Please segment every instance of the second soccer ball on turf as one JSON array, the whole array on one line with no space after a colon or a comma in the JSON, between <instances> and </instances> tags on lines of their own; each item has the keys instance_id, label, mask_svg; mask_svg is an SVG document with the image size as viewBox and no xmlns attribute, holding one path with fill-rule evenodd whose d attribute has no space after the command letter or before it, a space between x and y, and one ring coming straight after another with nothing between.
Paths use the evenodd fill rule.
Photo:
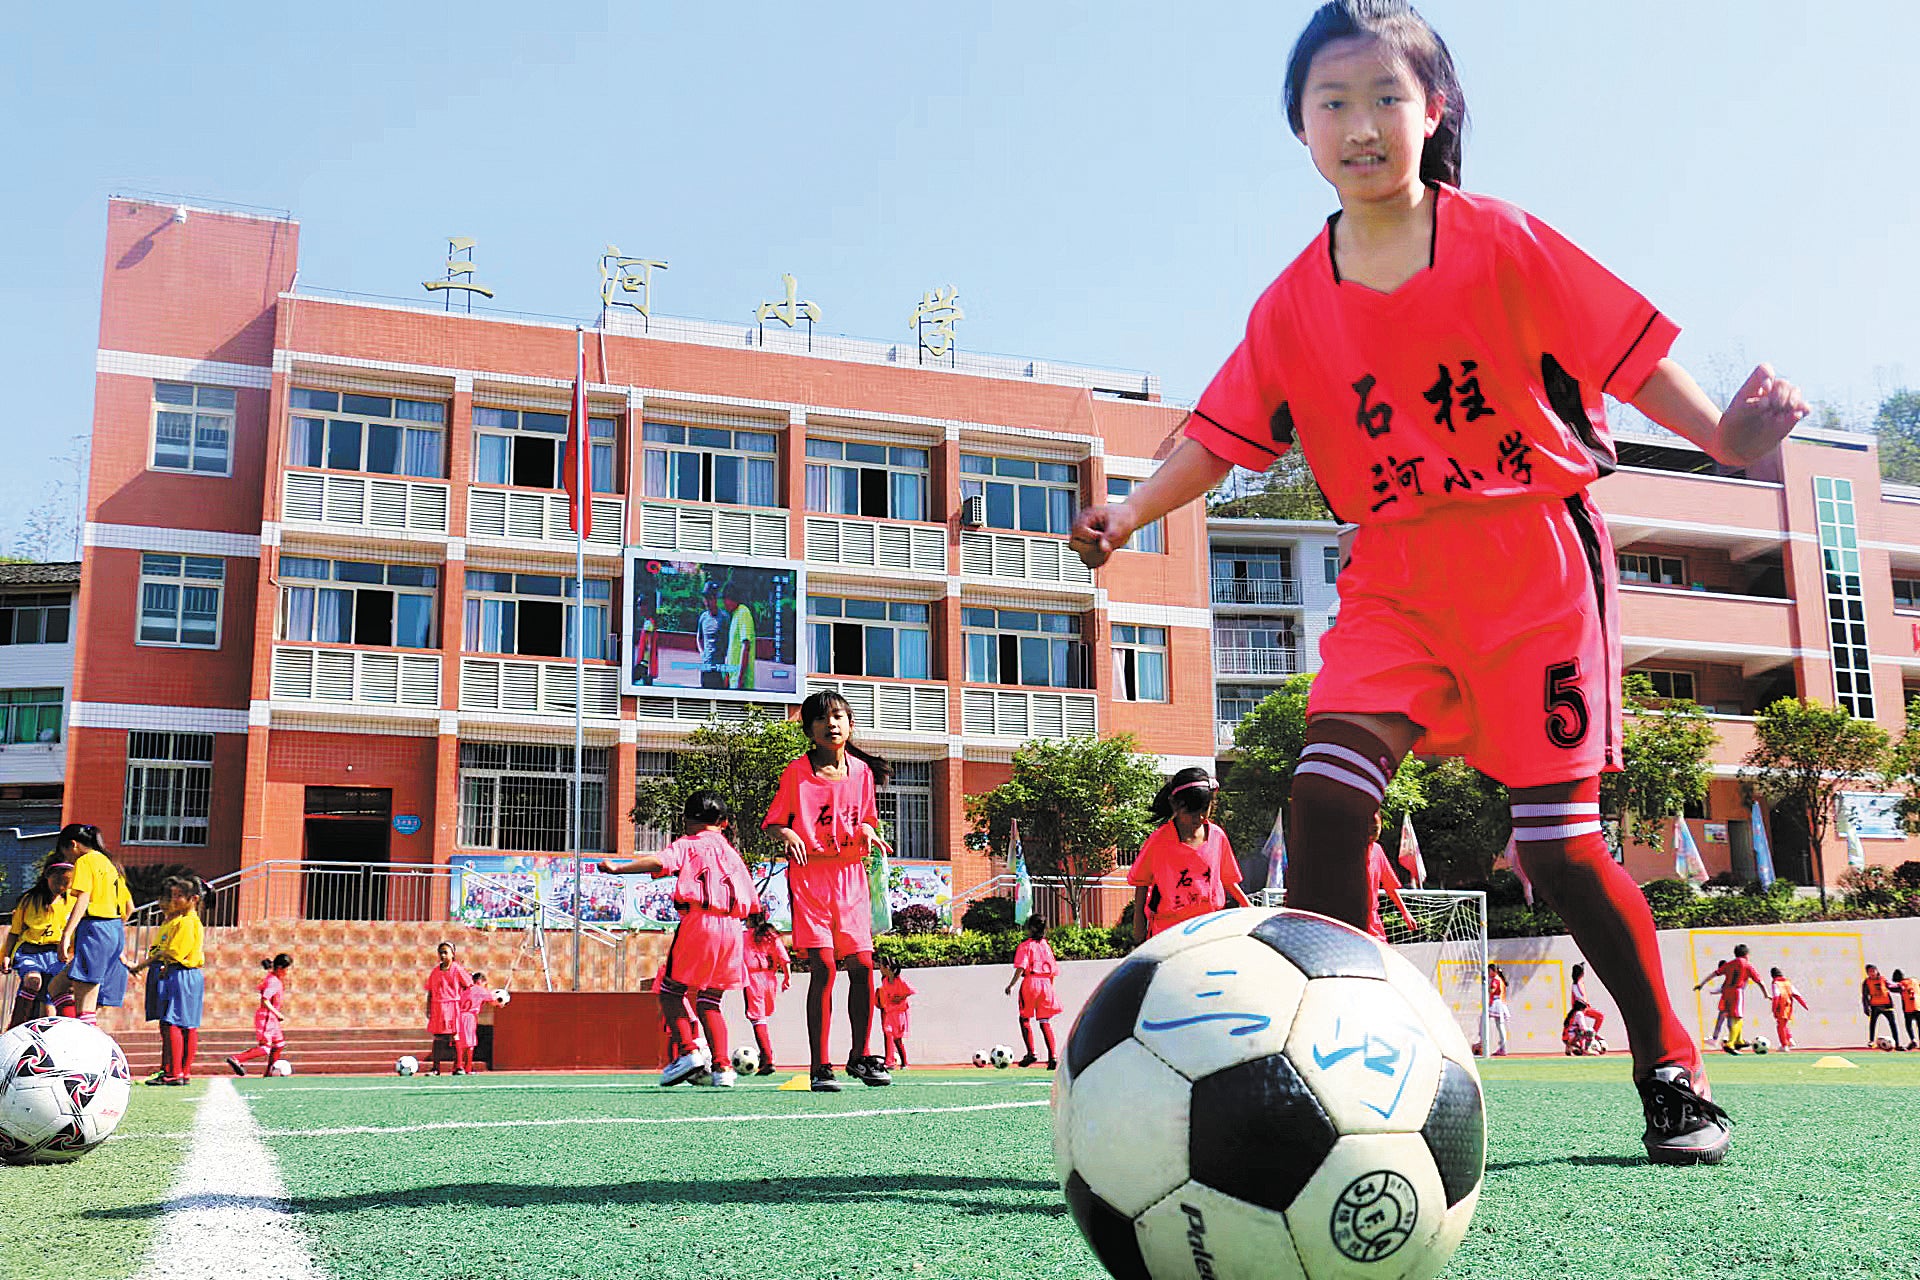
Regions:
<instances>
[{"instance_id":1,"label":"second soccer ball on turf","mask_svg":"<svg viewBox=\"0 0 1920 1280\"><path fill-rule=\"evenodd\" d=\"M293 1068L290 1062L284 1058L274 1062L269 1070L269 1074L276 1077L286 1077L293 1074Z\"/></svg>"},{"instance_id":2,"label":"second soccer ball on turf","mask_svg":"<svg viewBox=\"0 0 1920 1280\"><path fill-rule=\"evenodd\" d=\"M1751 1048L1754 1053L1758 1055L1766 1055L1770 1050L1770 1046L1767 1040L1757 1036L1751 1043Z\"/></svg>"},{"instance_id":3,"label":"second soccer ball on turf","mask_svg":"<svg viewBox=\"0 0 1920 1280\"><path fill-rule=\"evenodd\" d=\"M404 1055L397 1060L395 1068L396 1074L404 1077L413 1076L418 1072L419 1066L417 1058L411 1055Z\"/></svg>"},{"instance_id":4,"label":"second soccer ball on turf","mask_svg":"<svg viewBox=\"0 0 1920 1280\"><path fill-rule=\"evenodd\" d=\"M977 1068L984 1068L990 1065L990 1056L987 1050L976 1050L972 1056L972 1063Z\"/></svg>"},{"instance_id":5,"label":"second soccer ball on turf","mask_svg":"<svg viewBox=\"0 0 1920 1280\"><path fill-rule=\"evenodd\" d=\"M1015 1058L1012 1049L1004 1045L997 1045L991 1050L990 1059L994 1068L1005 1069L1011 1066Z\"/></svg>"},{"instance_id":6,"label":"second soccer ball on turf","mask_svg":"<svg viewBox=\"0 0 1920 1280\"><path fill-rule=\"evenodd\" d=\"M730 1060L735 1072L743 1076L758 1070L759 1064L757 1047L742 1044L731 1051Z\"/></svg>"}]
</instances>

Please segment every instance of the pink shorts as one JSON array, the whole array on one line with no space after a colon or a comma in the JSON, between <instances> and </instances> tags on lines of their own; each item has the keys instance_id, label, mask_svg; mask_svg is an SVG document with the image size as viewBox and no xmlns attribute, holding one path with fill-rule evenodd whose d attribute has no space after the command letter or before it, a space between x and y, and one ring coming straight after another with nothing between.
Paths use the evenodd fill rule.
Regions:
<instances>
[{"instance_id":1,"label":"pink shorts","mask_svg":"<svg viewBox=\"0 0 1920 1280\"><path fill-rule=\"evenodd\" d=\"M683 916L675 934L663 972L664 977L692 991L736 989L745 984L743 933L738 919L693 908Z\"/></svg>"},{"instance_id":2,"label":"pink shorts","mask_svg":"<svg viewBox=\"0 0 1920 1280\"><path fill-rule=\"evenodd\" d=\"M1044 977L1024 977L1021 982L1019 990L1019 1018L1051 1019L1062 1011L1055 993L1053 979Z\"/></svg>"},{"instance_id":3,"label":"pink shorts","mask_svg":"<svg viewBox=\"0 0 1920 1280\"><path fill-rule=\"evenodd\" d=\"M904 1038L909 1033L910 1017L910 1010L905 1009L883 1011L881 1019L882 1032L887 1038L898 1039Z\"/></svg>"},{"instance_id":4,"label":"pink shorts","mask_svg":"<svg viewBox=\"0 0 1920 1280\"><path fill-rule=\"evenodd\" d=\"M1576 781L1618 768L1620 659L1613 551L1601 516L1583 496L1442 508L1420 520L1362 528L1340 582L1340 610L1321 642L1321 668L1309 696L1308 713L1402 713L1426 731L1414 749L1422 754L1463 756L1470 765L1512 788Z\"/></svg>"},{"instance_id":5,"label":"pink shorts","mask_svg":"<svg viewBox=\"0 0 1920 1280\"><path fill-rule=\"evenodd\" d=\"M779 973L771 970L755 970L748 973L745 990L745 999L748 1021L755 1026L766 1023L772 1016L780 985Z\"/></svg>"},{"instance_id":6,"label":"pink shorts","mask_svg":"<svg viewBox=\"0 0 1920 1280\"><path fill-rule=\"evenodd\" d=\"M437 1000L430 1003L429 1014L429 1034L451 1036L456 1034L460 1015L457 1000Z\"/></svg>"},{"instance_id":7,"label":"pink shorts","mask_svg":"<svg viewBox=\"0 0 1920 1280\"><path fill-rule=\"evenodd\" d=\"M255 1012L254 1026L257 1044L270 1048L284 1046L285 1039L280 1020L261 1008Z\"/></svg>"},{"instance_id":8,"label":"pink shorts","mask_svg":"<svg viewBox=\"0 0 1920 1280\"><path fill-rule=\"evenodd\" d=\"M465 1048L476 1048L478 1040L478 1013L462 1013L459 1018L454 1043Z\"/></svg>"},{"instance_id":9,"label":"pink shorts","mask_svg":"<svg viewBox=\"0 0 1920 1280\"><path fill-rule=\"evenodd\" d=\"M855 859L824 861L814 857L804 864L789 863L789 888L793 924L792 937L795 950L831 950L836 959L872 952L872 912L865 860Z\"/></svg>"}]
</instances>

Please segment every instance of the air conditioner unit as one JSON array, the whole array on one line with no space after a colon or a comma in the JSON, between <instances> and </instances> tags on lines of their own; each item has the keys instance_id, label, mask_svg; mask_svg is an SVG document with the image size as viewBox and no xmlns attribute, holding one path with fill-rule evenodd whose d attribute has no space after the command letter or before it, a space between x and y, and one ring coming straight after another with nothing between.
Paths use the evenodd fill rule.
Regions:
<instances>
[{"instance_id":1,"label":"air conditioner unit","mask_svg":"<svg viewBox=\"0 0 1920 1280\"><path fill-rule=\"evenodd\" d=\"M969 496L963 500L961 512L961 524L963 528L975 529L984 527L985 521L984 496Z\"/></svg>"}]
</instances>

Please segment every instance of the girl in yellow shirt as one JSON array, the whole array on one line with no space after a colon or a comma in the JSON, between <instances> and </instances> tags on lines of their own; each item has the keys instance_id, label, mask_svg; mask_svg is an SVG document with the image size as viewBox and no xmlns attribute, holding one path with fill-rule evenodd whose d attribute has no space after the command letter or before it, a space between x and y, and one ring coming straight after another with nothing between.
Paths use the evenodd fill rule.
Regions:
<instances>
[{"instance_id":1,"label":"girl in yellow shirt","mask_svg":"<svg viewBox=\"0 0 1920 1280\"><path fill-rule=\"evenodd\" d=\"M204 930L198 911L204 887L197 878L171 877L162 886L164 920L147 957L129 971L150 970L146 1002L148 1020L161 1023L162 1069L144 1083L151 1085L187 1085L191 1080L203 1007Z\"/></svg>"},{"instance_id":2,"label":"girl in yellow shirt","mask_svg":"<svg viewBox=\"0 0 1920 1280\"><path fill-rule=\"evenodd\" d=\"M56 1012L94 1024L99 1006L116 1007L124 1002L128 972L122 957L125 941L125 921L132 905L123 870L105 849L97 826L75 823L62 828L56 841L55 860L73 863L70 915L61 939L61 955L68 967L51 985Z\"/></svg>"},{"instance_id":3,"label":"girl in yellow shirt","mask_svg":"<svg viewBox=\"0 0 1920 1280\"><path fill-rule=\"evenodd\" d=\"M19 973L19 984L7 1025L8 1029L40 1016L47 986L64 966L60 945L72 905L67 893L73 865L50 857L33 884L13 908L8 934L0 950L0 977L11 972Z\"/></svg>"}]
</instances>

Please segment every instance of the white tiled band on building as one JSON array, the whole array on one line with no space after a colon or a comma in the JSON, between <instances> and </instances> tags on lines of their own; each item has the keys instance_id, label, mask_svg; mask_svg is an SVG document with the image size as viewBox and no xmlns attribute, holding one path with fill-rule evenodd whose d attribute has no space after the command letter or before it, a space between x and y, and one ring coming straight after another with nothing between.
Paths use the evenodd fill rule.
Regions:
<instances>
[{"instance_id":1,"label":"white tiled band on building","mask_svg":"<svg viewBox=\"0 0 1920 1280\"><path fill-rule=\"evenodd\" d=\"M244 734L249 728L250 710L246 708L237 709L74 701L70 708L70 724L76 728Z\"/></svg>"},{"instance_id":2,"label":"white tiled band on building","mask_svg":"<svg viewBox=\"0 0 1920 1280\"><path fill-rule=\"evenodd\" d=\"M96 373L148 378L160 381L183 382L251 389L269 389L274 370L270 367L133 352L99 349L96 353Z\"/></svg>"},{"instance_id":3,"label":"white tiled band on building","mask_svg":"<svg viewBox=\"0 0 1920 1280\"><path fill-rule=\"evenodd\" d=\"M204 530L180 529L88 522L83 529L83 543L88 548L107 548L162 553L248 558L259 558L262 540L259 535Z\"/></svg>"}]
</instances>

